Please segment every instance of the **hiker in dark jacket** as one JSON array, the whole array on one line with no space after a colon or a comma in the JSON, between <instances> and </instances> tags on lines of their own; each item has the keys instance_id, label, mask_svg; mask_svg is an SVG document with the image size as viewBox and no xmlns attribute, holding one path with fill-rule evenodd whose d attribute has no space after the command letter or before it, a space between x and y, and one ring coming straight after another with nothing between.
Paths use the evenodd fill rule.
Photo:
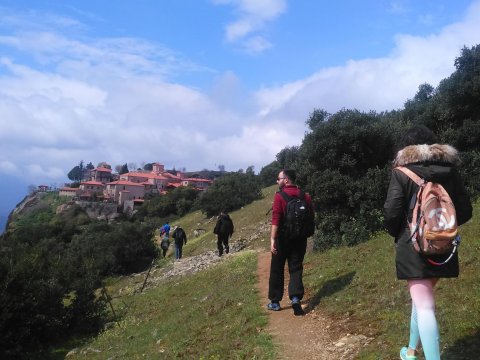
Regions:
<instances>
[{"instance_id":1,"label":"hiker in dark jacket","mask_svg":"<svg viewBox=\"0 0 480 360\"><path fill-rule=\"evenodd\" d=\"M175 242L175 258L178 260L182 258L182 251L183 245L187 243L187 237L185 231L180 226L176 226L173 231L172 236Z\"/></svg>"},{"instance_id":2,"label":"hiker in dark jacket","mask_svg":"<svg viewBox=\"0 0 480 360\"><path fill-rule=\"evenodd\" d=\"M219 216L213 233L217 235L217 241L218 255L221 256L223 255L223 250L227 255L229 252L229 239L232 235L234 231L234 227L233 222L229 216L226 212L222 211Z\"/></svg>"},{"instance_id":3,"label":"hiker in dark jacket","mask_svg":"<svg viewBox=\"0 0 480 360\"><path fill-rule=\"evenodd\" d=\"M427 360L433 360L440 359L439 335L435 312L435 305L433 289L439 278L448 278L457 277L459 273L458 256L457 252L447 264L437 266L429 263L424 255L415 251L411 242L411 233L407 219L412 197L416 196L419 186L401 171L393 169L384 207L385 223L389 234L395 238L396 258L396 271L398 280L407 280L408 286L412 300L412 308L409 346L401 348L400 355L401 359L416 359L417 349L421 340L424 353ZM407 131L402 141L403 148L397 153L392 167L402 166L406 167L425 180L441 184L451 197L455 206L457 218L457 224L461 225L470 219L472 215L472 206L456 167L460 164L460 158L456 149L448 145L437 144L436 136L426 126L416 126ZM437 262L443 261L446 255L436 255L431 259Z\"/></svg>"}]
</instances>

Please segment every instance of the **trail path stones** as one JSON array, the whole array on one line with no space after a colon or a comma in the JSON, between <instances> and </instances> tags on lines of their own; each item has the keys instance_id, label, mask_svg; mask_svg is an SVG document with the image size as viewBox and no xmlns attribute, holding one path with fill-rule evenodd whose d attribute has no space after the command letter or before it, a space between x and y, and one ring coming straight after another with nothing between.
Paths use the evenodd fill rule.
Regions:
<instances>
[{"instance_id":1,"label":"trail path stones","mask_svg":"<svg viewBox=\"0 0 480 360\"><path fill-rule=\"evenodd\" d=\"M276 312L268 311L269 321L267 330L273 337L280 349L280 359L331 359L346 360L355 359L362 348L373 340L361 334L351 334L347 332L348 326L343 320L341 325L322 313L321 309L315 308L304 316L294 316L288 298L286 290L285 297L281 304L283 310ZM173 277L187 275L201 271L243 250L269 230L269 227L262 223L257 227L258 231L246 238L241 238L231 243L230 254L219 257L215 251L208 251L200 255L183 258L179 261L175 261L166 268L153 268L149 276L146 288L159 286L161 282ZM258 287L262 301L261 307L265 308L268 301L268 282L270 267L270 252L261 252L258 256ZM120 293L125 292L138 291L144 280L146 272L135 274L135 288L120 289ZM285 277L288 282L288 271ZM308 303L308 297L303 302Z\"/></svg>"},{"instance_id":2,"label":"trail path stones","mask_svg":"<svg viewBox=\"0 0 480 360\"><path fill-rule=\"evenodd\" d=\"M282 359L355 359L362 347L368 344L372 340L363 335L355 335L343 332L342 327L336 327L334 321L322 314L321 310L315 309L303 316L294 316L287 294L285 290L285 296L281 303L282 310L277 312L269 311L269 324L267 329L272 335L276 343L280 346ZM267 252L258 255L258 287L265 306L268 302L268 284L271 254ZM288 272L285 277L288 282Z\"/></svg>"}]
</instances>

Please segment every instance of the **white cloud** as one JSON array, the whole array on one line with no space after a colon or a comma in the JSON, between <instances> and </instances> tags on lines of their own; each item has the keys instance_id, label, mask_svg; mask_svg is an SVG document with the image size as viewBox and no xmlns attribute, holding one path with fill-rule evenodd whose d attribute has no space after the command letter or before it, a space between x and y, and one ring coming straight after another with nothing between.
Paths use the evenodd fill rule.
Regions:
<instances>
[{"instance_id":1,"label":"white cloud","mask_svg":"<svg viewBox=\"0 0 480 360\"><path fill-rule=\"evenodd\" d=\"M0 161L0 172L5 174L12 175L18 175L18 167L13 163L9 161L3 160L5 161Z\"/></svg>"},{"instance_id":2,"label":"white cloud","mask_svg":"<svg viewBox=\"0 0 480 360\"><path fill-rule=\"evenodd\" d=\"M262 37L260 36L256 36L248 39L244 42L244 47L246 52L253 55L264 52L266 50L272 47L272 44Z\"/></svg>"},{"instance_id":3,"label":"white cloud","mask_svg":"<svg viewBox=\"0 0 480 360\"><path fill-rule=\"evenodd\" d=\"M233 71L220 74L210 92L173 83L169 78L172 72L189 71L196 66L176 56L175 52L146 42L133 39L104 39L95 41L80 39L53 31L12 33L0 37L0 48L15 48L19 53L31 55L35 62L4 56L0 61L0 174L16 174L31 178L27 182L63 182L69 170L81 160L95 163L106 161L112 165L158 161L169 167L187 167L187 170L212 169L221 163L233 171L253 164L257 170L269 163L283 147L300 144L305 130L304 122L315 107L335 112L344 107L378 111L399 108L409 98L413 97L418 86L425 82L435 85L453 71L453 62L462 47L474 45L480 32L480 2L471 8L464 21L445 27L441 32L425 37L418 37L402 34L397 35L395 49L385 58L351 60L340 66L320 69L306 78L250 93L242 88L242 82ZM271 10L263 18L271 19L279 10ZM254 8L255 2L231 2L238 6L248 4Z\"/></svg>"},{"instance_id":4,"label":"white cloud","mask_svg":"<svg viewBox=\"0 0 480 360\"><path fill-rule=\"evenodd\" d=\"M234 6L235 10L239 15L239 19L231 23L226 26L226 33L225 37L228 42L240 42L245 51L250 54L256 54L264 51L272 46L269 41L259 34L268 22L273 20L283 13L286 9L286 0L212 0L217 4L229 4Z\"/></svg>"},{"instance_id":5,"label":"white cloud","mask_svg":"<svg viewBox=\"0 0 480 360\"><path fill-rule=\"evenodd\" d=\"M396 46L389 56L382 58L358 60L350 60L342 66L321 69L307 78L272 88L260 89L256 95L260 110L259 114L269 119L289 117L298 121L305 119L306 110L310 112L315 108L322 108L334 113L344 107L367 111L372 110L380 111L401 108L405 101L415 95L419 85L426 82L434 86L438 85L439 81L449 76L454 70L454 59L460 55L460 49L465 46L472 46L478 43L478 33L480 33L480 1L470 7L464 21L448 25L439 33L423 37L400 34L396 35Z\"/></svg>"}]
</instances>

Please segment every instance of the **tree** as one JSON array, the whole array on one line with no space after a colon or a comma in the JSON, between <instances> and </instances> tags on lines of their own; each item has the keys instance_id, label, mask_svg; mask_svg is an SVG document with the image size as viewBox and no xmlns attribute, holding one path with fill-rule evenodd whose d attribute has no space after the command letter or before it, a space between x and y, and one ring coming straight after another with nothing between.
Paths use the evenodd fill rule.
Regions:
<instances>
[{"instance_id":1,"label":"tree","mask_svg":"<svg viewBox=\"0 0 480 360\"><path fill-rule=\"evenodd\" d=\"M220 177L198 199L197 206L201 211L209 217L216 215L222 211L230 211L238 209L243 206L250 203L255 200L261 198L261 192L260 185L255 176L251 173L242 173L238 172L224 175Z\"/></svg>"},{"instance_id":2,"label":"tree","mask_svg":"<svg viewBox=\"0 0 480 360\"><path fill-rule=\"evenodd\" d=\"M79 181L83 180L84 176L84 174L86 170L83 164L83 160L81 160L79 164L70 170L70 171L67 175L67 176L70 180L78 182Z\"/></svg>"},{"instance_id":3,"label":"tree","mask_svg":"<svg viewBox=\"0 0 480 360\"><path fill-rule=\"evenodd\" d=\"M258 179L262 187L270 186L275 184L276 183L276 179L279 173L282 169L278 161L275 160L262 168L258 176Z\"/></svg>"},{"instance_id":4,"label":"tree","mask_svg":"<svg viewBox=\"0 0 480 360\"><path fill-rule=\"evenodd\" d=\"M293 146L291 147L287 147L283 149L276 155L276 159L277 161L280 165L282 169L293 168L295 168L295 164L298 158L299 152L299 147L297 146Z\"/></svg>"},{"instance_id":5,"label":"tree","mask_svg":"<svg viewBox=\"0 0 480 360\"><path fill-rule=\"evenodd\" d=\"M382 229L381 213L388 176L389 162L393 154L395 134L390 131L395 128L375 113L364 113L354 110L344 109L331 116L327 122L318 122L312 132L306 135L302 144L295 152L294 168L298 171L297 182L311 194L317 209L317 232L315 238L315 248L322 249L336 245L351 245L366 240L371 232ZM289 151L284 151L284 155L289 155Z\"/></svg>"},{"instance_id":6,"label":"tree","mask_svg":"<svg viewBox=\"0 0 480 360\"><path fill-rule=\"evenodd\" d=\"M182 216L189 212L193 208L199 192L192 187L179 187L170 191L165 195L157 196L147 199L139 210L136 216L140 219L151 218L166 218L174 216Z\"/></svg>"},{"instance_id":7,"label":"tree","mask_svg":"<svg viewBox=\"0 0 480 360\"><path fill-rule=\"evenodd\" d=\"M121 168L119 172L120 176L122 174L128 173L129 171L129 169L126 163L121 167Z\"/></svg>"},{"instance_id":8,"label":"tree","mask_svg":"<svg viewBox=\"0 0 480 360\"><path fill-rule=\"evenodd\" d=\"M328 120L331 115L329 113L322 109L314 109L314 110L310 115L306 122L310 130L314 130L318 125Z\"/></svg>"}]
</instances>

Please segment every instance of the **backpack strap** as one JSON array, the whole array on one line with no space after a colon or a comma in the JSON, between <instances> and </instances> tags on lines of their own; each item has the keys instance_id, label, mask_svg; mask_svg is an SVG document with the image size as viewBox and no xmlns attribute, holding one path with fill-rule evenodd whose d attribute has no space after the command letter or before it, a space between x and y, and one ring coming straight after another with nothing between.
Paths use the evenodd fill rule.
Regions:
<instances>
[{"instance_id":1,"label":"backpack strap","mask_svg":"<svg viewBox=\"0 0 480 360\"><path fill-rule=\"evenodd\" d=\"M415 173L411 170L405 167L401 166L394 168L399 170L402 172L406 175L419 186L420 186L424 185L425 181L425 180L420 177Z\"/></svg>"},{"instance_id":2,"label":"backpack strap","mask_svg":"<svg viewBox=\"0 0 480 360\"><path fill-rule=\"evenodd\" d=\"M294 197L289 195L285 192L282 190L281 190L276 193L279 193L282 197L287 203L291 200L295 198L296 198L300 199L305 200L305 195L303 191L304 190L299 189L300 191L298 195L298 197Z\"/></svg>"}]
</instances>

